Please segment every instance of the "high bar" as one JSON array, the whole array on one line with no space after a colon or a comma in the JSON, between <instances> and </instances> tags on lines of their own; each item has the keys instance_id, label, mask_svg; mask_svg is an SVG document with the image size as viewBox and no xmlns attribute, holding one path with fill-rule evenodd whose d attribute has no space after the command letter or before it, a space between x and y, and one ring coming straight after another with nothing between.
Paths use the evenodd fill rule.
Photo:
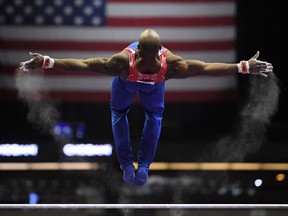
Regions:
<instances>
[{"instance_id":1,"label":"high bar","mask_svg":"<svg viewBox=\"0 0 288 216\"><path fill-rule=\"evenodd\" d=\"M288 209L288 204L0 204L0 210L7 209Z\"/></svg>"}]
</instances>

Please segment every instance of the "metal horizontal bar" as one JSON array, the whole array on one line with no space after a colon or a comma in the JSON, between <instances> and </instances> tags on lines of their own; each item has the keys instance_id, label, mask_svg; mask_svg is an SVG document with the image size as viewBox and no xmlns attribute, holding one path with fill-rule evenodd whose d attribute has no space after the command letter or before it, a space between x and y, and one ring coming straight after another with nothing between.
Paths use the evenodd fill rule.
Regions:
<instances>
[{"instance_id":1,"label":"metal horizontal bar","mask_svg":"<svg viewBox=\"0 0 288 216\"><path fill-rule=\"evenodd\" d=\"M288 209L288 204L0 204L0 210L7 209L204 209L261 209Z\"/></svg>"}]
</instances>

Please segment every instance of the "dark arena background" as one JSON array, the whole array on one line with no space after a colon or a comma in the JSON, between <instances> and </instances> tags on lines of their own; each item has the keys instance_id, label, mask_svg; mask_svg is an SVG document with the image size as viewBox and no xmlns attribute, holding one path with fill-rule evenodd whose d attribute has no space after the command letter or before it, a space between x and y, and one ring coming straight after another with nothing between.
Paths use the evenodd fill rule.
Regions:
<instances>
[{"instance_id":1,"label":"dark arena background","mask_svg":"<svg viewBox=\"0 0 288 216\"><path fill-rule=\"evenodd\" d=\"M86 0L55 0L51 1L31 0L0 0L0 121L0 216L24 215L53 216L67 214L71 216L122 215L178 216L195 215L280 216L288 214L288 168L287 39L286 29L288 22L287 11L284 1L258 0L181 0L177 1L149 0ZM120 51L139 36L145 28L154 28L160 35L163 45L187 59L197 59L205 61L236 62L249 59L259 50L259 59L273 64L274 72L266 78L258 76L237 74L231 77L199 77L176 81L172 80L167 81L166 101L161 135L154 161L151 166L148 183L144 186L137 188L124 183L115 152L111 126L109 102L110 77L89 73L76 73L51 70L30 73L17 70L18 64L29 59L29 52L37 52L57 58L71 57L80 58L107 56ZM129 113L133 150L136 158L144 120L144 114L137 97Z\"/></svg>"}]
</instances>

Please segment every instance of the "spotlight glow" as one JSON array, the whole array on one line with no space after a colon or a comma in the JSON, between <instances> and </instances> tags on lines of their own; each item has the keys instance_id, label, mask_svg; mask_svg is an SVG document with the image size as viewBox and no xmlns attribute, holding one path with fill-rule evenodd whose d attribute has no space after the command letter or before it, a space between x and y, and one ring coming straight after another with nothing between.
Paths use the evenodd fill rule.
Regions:
<instances>
[{"instance_id":1,"label":"spotlight glow","mask_svg":"<svg viewBox=\"0 0 288 216\"><path fill-rule=\"evenodd\" d=\"M280 181L284 181L286 176L284 175L286 174L280 173L275 176L276 180L280 182Z\"/></svg>"},{"instance_id":2,"label":"spotlight glow","mask_svg":"<svg viewBox=\"0 0 288 216\"><path fill-rule=\"evenodd\" d=\"M254 181L254 185L257 187L260 187L263 183L262 179L257 179Z\"/></svg>"}]
</instances>

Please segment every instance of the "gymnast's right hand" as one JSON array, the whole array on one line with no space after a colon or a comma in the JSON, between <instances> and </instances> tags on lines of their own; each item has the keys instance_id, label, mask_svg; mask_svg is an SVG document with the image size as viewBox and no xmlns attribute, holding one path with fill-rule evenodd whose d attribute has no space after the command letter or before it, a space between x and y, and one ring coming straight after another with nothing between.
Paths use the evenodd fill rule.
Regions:
<instances>
[{"instance_id":1,"label":"gymnast's right hand","mask_svg":"<svg viewBox=\"0 0 288 216\"><path fill-rule=\"evenodd\" d=\"M20 63L19 68L24 71L33 70L39 68L41 68L43 64L44 58L44 56L38 53L33 53L31 52L29 53L32 58L30 60L23 62Z\"/></svg>"}]
</instances>

